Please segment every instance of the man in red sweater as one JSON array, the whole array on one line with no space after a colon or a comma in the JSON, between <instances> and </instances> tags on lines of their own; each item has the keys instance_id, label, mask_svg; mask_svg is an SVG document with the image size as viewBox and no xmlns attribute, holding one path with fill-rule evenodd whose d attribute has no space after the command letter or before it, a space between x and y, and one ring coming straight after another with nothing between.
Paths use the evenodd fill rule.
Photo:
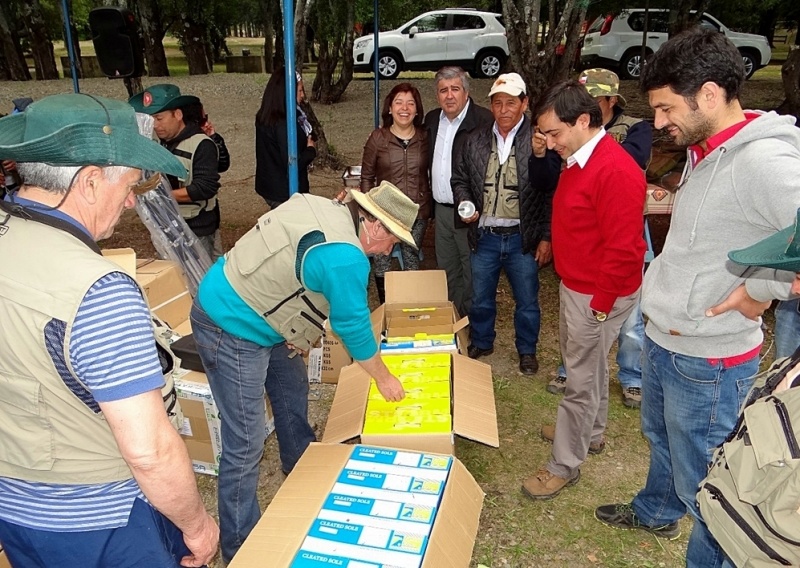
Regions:
<instances>
[{"instance_id":1,"label":"man in red sweater","mask_svg":"<svg viewBox=\"0 0 800 568\"><path fill-rule=\"evenodd\" d=\"M553 441L552 457L546 465L523 483L523 492L535 500L555 497L564 487L576 483L580 476L579 467L589 454L603 451L608 408L608 353L622 325L639 299L644 260L643 217L646 184L643 172L633 159L602 127L602 113L596 101L579 82L572 80L553 85L541 98L535 113L538 130L533 137L534 153L542 153L545 147L556 151L567 164L559 180L553 203L552 244L555 269L562 279L560 287L560 343L568 378L565 395L559 405L555 426L542 427L542 436Z\"/></svg>"}]
</instances>

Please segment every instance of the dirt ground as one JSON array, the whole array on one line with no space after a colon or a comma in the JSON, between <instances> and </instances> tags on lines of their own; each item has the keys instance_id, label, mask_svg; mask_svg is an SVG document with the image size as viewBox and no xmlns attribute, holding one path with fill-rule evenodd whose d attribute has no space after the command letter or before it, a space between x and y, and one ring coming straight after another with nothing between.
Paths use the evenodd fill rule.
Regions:
<instances>
[{"instance_id":1,"label":"dirt ground","mask_svg":"<svg viewBox=\"0 0 800 568\"><path fill-rule=\"evenodd\" d=\"M613 384L606 453L586 461L582 482L552 502L534 503L520 496L520 482L534 468L546 462L550 447L537 436L541 425L553 421L558 398L544 392L546 383L554 375L559 359L557 340L557 280L551 268L543 269L540 301L543 310L539 357L541 369L533 380L519 376L513 340L512 304L507 282L502 279L499 292L498 336L495 353L487 359L493 368L501 447L496 450L459 438L456 451L488 494L472 564L499 567L576 566L681 566L690 522L684 520L684 538L667 543L644 534L632 534L604 528L591 518L596 505L630 497L643 482L647 469L647 447L638 430L638 412L621 406L618 382ZM266 205L254 191L254 120L266 81L266 76L216 74L208 76L167 79L179 85L183 92L200 96L213 124L226 140L233 161L230 170L222 176L221 206L223 239L226 250L266 211ZM347 164L359 164L363 145L372 128L373 82L368 78L354 80L340 103L330 106L314 105L331 143ZM126 214L113 237L100 244L106 248L132 246L143 259L155 254L147 233L133 211ZM58 81L19 83L0 82L0 111L10 110L13 98L24 96L40 97L72 90L71 81ZM278 464L274 434L269 440L261 472L258 501L264 509L284 479ZM746 85L743 100L747 107L774 108L783 98L779 81L758 78L758 74ZM322 433L335 387L324 385L312 388L310 418L318 433ZM312 192L329 196L341 187L341 172L317 168L310 173ZM127 98L122 81L91 79L80 82L83 92L117 98ZM632 82L622 84L630 115L651 117L647 101ZM420 89L426 111L435 107L432 74L413 74L410 81ZM209 511L216 513L216 479L198 475L198 481ZM485 105L490 80L472 81L472 98ZM424 249L426 268L434 268L433 238L429 229ZM666 219L652 219L658 249L667 226ZM391 80L380 85L383 95L397 82ZM145 86L165 80L144 78Z\"/></svg>"}]
</instances>

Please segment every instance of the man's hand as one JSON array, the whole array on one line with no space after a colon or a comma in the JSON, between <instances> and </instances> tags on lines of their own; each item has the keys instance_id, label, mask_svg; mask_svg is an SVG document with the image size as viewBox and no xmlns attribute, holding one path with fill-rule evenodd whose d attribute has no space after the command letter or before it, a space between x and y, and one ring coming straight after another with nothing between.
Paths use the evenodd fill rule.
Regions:
<instances>
[{"instance_id":1,"label":"man's hand","mask_svg":"<svg viewBox=\"0 0 800 568\"><path fill-rule=\"evenodd\" d=\"M210 137L214 134L215 134L215 129L213 125L210 120L206 120L206 122L201 126L201 130L202 130L204 134Z\"/></svg>"},{"instance_id":2,"label":"man's hand","mask_svg":"<svg viewBox=\"0 0 800 568\"><path fill-rule=\"evenodd\" d=\"M390 374L389 376L381 379L375 379L376 385L382 395L387 402L400 402L405 396L405 392L401 383L397 378Z\"/></svg>"},{"instance_id":3,"label":"man's hand","mask_svg":"<svg viewBox=\"0 0 800 568\"><path fill-rule=\"evenodd\" d=\"M199 567L204 566L209 563L216 553L219 541L219 528L214 520L210 515L206 514L200 527L196 534L191 535L184 533L184 542L192 554L181 559L181 566L188 567Z\"/></svg>"},{"instance_id":4,"label":"man's hand","mask_svg":"<svg viewBox=\"0 0 800 568\"><path fill-rule=\"evenodd\" d=\"M743 284L738 287L722 302L706 310L705 315L711 317L733 310L738 311L747 318L752 320L757 321L764 312L771 305L771 301L761 302L755 300L747 293L745 285Z\"/></svg>"},{"instance_id":5,"label":"man's hand","mask_svg":"<svg viewBox=\"0 0 800 568\"><path fill-rule=\"evenodd\" d=\"M0 164L5 172L8 173L15 171L16 171L16 162L11 160L3 160Z\"/></svg>"},{"instance_id":6,"label":"man's hand","mask_svg":"<svg viewBox=\"0 0 800 568\"><path fill-rule=\"evenodd\" d=\"M307 138L307 147L311 147L315 148L316 146L316 142L313 138L313 137L309 135Z\"/></svg>"},{"instance_id":7,"label":"man's hand","mask_svg":"<svg viewBox=\"0 0 800 568\"><path fill-rule=\"evenodd\" d=\"M542 158L544 157L547 149L547 145L546 136L539 131L538 127L535 127L532 136L532 151L535 157Z\"/></svg>"},{"instance_id":8,"label":"man's hand","mask_svg":"<svg viewBox=\"0 0 800 568\"><path fill-rule=\"evenodd\" d=\"M540 268L544 266L552 261L552 252L551 243L548 241L540 241L534 254L534 257L538 264Z\"/></svg>"}]
</instances>

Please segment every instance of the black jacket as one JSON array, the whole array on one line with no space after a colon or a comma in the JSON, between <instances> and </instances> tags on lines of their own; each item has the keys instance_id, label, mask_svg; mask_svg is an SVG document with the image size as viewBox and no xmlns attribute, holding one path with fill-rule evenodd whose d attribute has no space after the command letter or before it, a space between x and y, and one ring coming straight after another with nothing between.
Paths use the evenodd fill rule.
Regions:
<instances>
[{"instance_id":1,"label":"black jacket","mask_svg":"<svg viewBox=\"0 0 800 568\"><path fill-rule=\"evenodd\" d=\"M561 166L561 160L557 153L548 150L544 158L537 158L532 155L531 138L531 124L529 118L525 116L522 124L516 134L514 142L516 150L517 169L520 197L520 225L523 253L534 252L540 241L550 241L550 226L552 211L552 201L557 181L557 174ZM479 212L483 210L483 192L485 177L492 146L493 126L476 129L465 139L460 149L458 162L453 164L451 183L456 204L462 201L472 201ZM529 175L530 162L534 160L540 163L552 175L532 178ZM469 243L472 250L476 249L478 237L477 233L478 225L477 221L469 225ZM548 178L545 183L542 178Z\"/></svg>"},{"instance_id":2,"label":"black jacket","mask_svg":"<svg viewBox=\"0 0 800 568\"><path fill-rule=\"evenodd\" d=\"M263 125L256 123L255 153L256 157L256 164L255 187L256 192L266 200L283 203L289 199L288 163L288 152L286 120L284 119L273 125ZM297 127L297 143L298 193L309 193L308 167L316 156L316 148L307 146L307 136L298 123Z\"/></svg>"},{"instance_id":3,"label":"black jacket","mask_svg":"<svg viewBox=\"0 0 800 568\"><path fill-rule=\"evenodd\" d=\"M451 164L453 168L457 162L461 145L470 133L477 128L491 127L494 120L492 113L487 109L476 104L470 96L466 114L457 130L453 142ZM432 170L435 148L442 109L438 108L427 112L424 118L424 125L428 132L429 150L429 164ZM455 227L467 227L461 220L454 207L454 217ZM432 213L436 211L434 206ZM432 181L432 171L430 177Z\"/></svg>"}]
</instances>

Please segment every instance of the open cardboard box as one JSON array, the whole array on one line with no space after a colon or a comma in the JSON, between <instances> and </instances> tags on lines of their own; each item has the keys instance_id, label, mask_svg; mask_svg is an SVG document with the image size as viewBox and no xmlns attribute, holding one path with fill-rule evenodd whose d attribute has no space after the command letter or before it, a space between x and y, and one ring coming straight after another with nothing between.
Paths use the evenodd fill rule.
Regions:
<instances>
[{"instance_id":1,"label":"open cardboard box","mask_svg":"<svg viewBox=\"0 0 800 568\"><path fill-rule=\"evenodd\" d=\"M0 546L0 568L12 568L10 563L5 553L2 548L2 546Z\"/></svg>"},{"instance_id":2,"label":"open cardboard box","mask_svg":"<svg viewBox=\"0 0 800 568\"><path fill-rule=\"evenodd\" d=\"M231 562L228 568L254 568L268 565L272 568L285 568L290 566L308 531L337 478L350 456L354 446L311 443L273 499L262 517ZM477 534L484 495L483 491L462 463L454 458L422 564L423 568L465 568L469 566Z\"/></svg>"},{"instance_id":3,"label":"open cardboard box","mask_svg":"<svg viewBox=\"0 0 800 568\"><path fill-rule=\"evenodd\" d=\"M454 455L454 434L495 447L500 447L491 371L491 366L458 354L451 354L452 413L453 432L449 433L366 435L362 434L371 378L357 363L342 369L339 382L329 414L322 442L327 443L337 443L346 441L360 436L361 443L394 448Z\"/></svg>"}]
</instances>

